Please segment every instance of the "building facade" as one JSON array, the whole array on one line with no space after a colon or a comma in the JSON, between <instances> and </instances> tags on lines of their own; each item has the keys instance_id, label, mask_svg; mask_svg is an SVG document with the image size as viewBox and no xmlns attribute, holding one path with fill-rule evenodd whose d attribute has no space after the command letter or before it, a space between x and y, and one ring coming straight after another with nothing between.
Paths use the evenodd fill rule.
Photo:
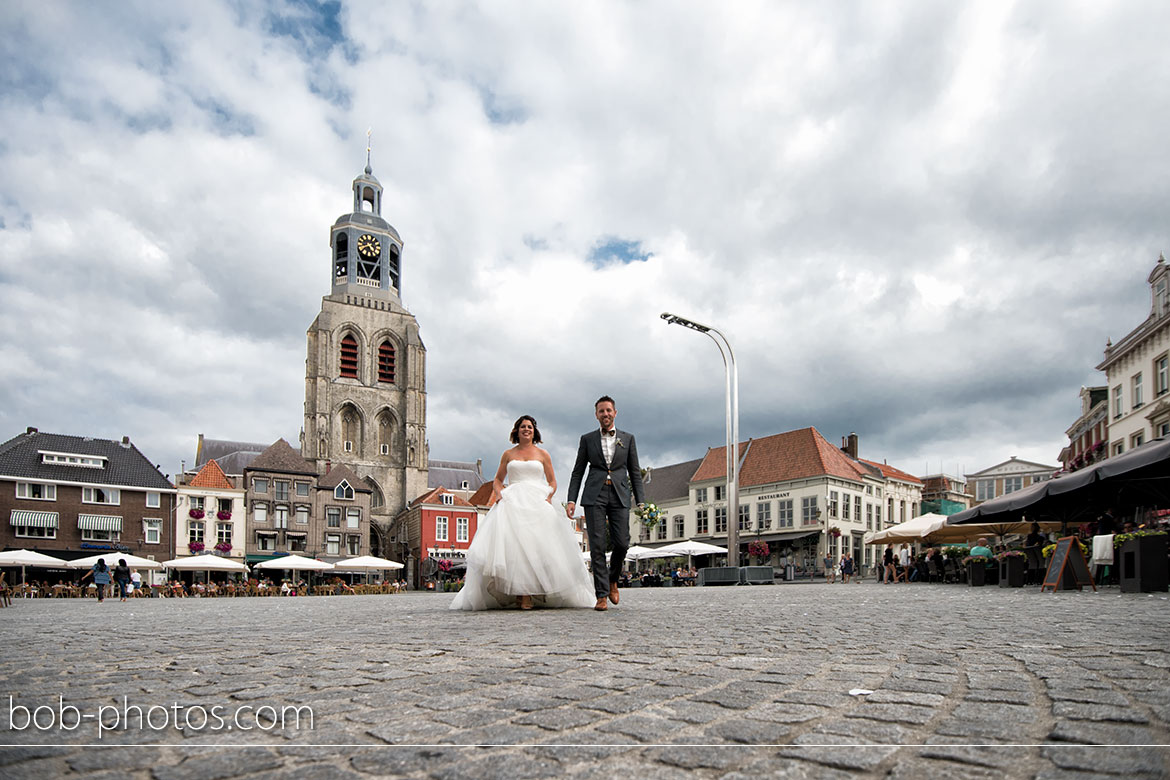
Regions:
<instances>
[{"instance_id":1,"label":"building facade","mask_svg":"<svg viewBox=\"0 0 1170 780\"><path fill-rule=\"evenodd\" d=\"M250 564L288 554L296 554L331 562L350 557L369 554L370 521L372 492L365 481L344 465L333 466L322 477L317 474L315 464L302 458L286 441L281 438L245 467L244 483L248 522L246 555Z\"/></svg>"},{"instance_id":2,"label":"building facade","mask_svg":"<svg viewBox=\"0 0 1170 780\"><path fill-rule=\"evenodd\" d=\"M168 560L174 547L176 494L173 484L125 437L120 441L40 432L33 427L0 445L0 516L8 521L0 525L0 546L4 549L29 549L66 560L82 558L108 551L114 564L119 551L159 561Z\"/></svg>"},{"instance_id":3,"label":"building facade","mask_svg":"<svg viewBox=\"0 0 1170 780\"><path fill-rule=\"evenodd\" d=\"M427 582L438 574L440 561L447 561L456 568L464 568L466 552L479 526L480 514L473 504L444 487L437 487L418 497L409 508L397 517L392 536L407 552L406 578L415 588L425 587Z\"/></svg>"},{"instance_id":4,"label":"building facade","mask_svg":"<svg viewBox=\"0 0 1170 780\"><path fill-rule=\"evenodd\" d=\"M242 486L242 479L233 480L227 476L217 462L212 458L194 476L180 475L177 487L176 534L174 557L211 553L241 561L245 559L247 537L245 491Z\"/></svg>"},{"instance_id":5,"label":"building facade","mask_svg":"<svg viewBox=\"0 0 1170 780\"><path fill-rule=\"evenodd\" d=\"M1070 443L1063 448L1058 457L1062 465L1062 471L1071 472L1093 464L1106 457L1108 453L1109 429L1108 413L1109 401L1108 387L1082 387L1080 391L1081 415L1066 431Z\"/></svg>"},{"instance_id":6,"label":"building facade","mask_svg":"<svg viewBox=\"0 0 1170 780\"><path fill-rule=\"evenodd\" d=\"M1108 456L1118 455L1153 439L1170 435L1170 276L1164 256L1160 255L1147 280L1150 290L1150 313L1140 325L1115 344L1107 343L1103 360L1096 368L1106 373L1109 396Z\"/></svg>"},{"instance_id":7,"label":"building facade","mask_svg":"<svg viewBox=\"0 0 1170 780\"><path fill-rule=\"evenodd\" d=\"M748 547L751 542L767 542L770 555L755 562L781 567L791 565L806 575L819 569L825 554L837 559L847 548L861 567L872 563L872 551L862 543L865 532L884 528L891 510L913 512L921 502L921 481L890 466L857 459L857 436L848 437L842 449L834 446L812 427L747 441L739 445L739 508L729 518L725 448L711 448L702 460L653 469L645 496L666 512L669 521L648 531L631 513L631 538L652 546L691 538L725 546L728 522L738 522L741 561L749 560Z\"/></svg>"},{"instance_id":8,"label":"building facade","mask_svg":"<svg viewBox=\"0 0 1170 780\"><path fill-rule=\"evenodd\" d=\"M966 483L962 478L948 474L940 473L922 477L922 500L919 514L933 513L943 515L955 514L970 507L973 497L967 492Z\"/></svg>"},{"instance_id":9,"label":"building facade","mask_svg":"<svg viewBox=\"0 0 1170 780\"><path fill-rule=\"evenodd\" d=\"M406 508L410 499L427 492L428 450L426 435L426 354L417 321L402 304L403 242L397 231L382 216L382 187L368 166L353 182L353 211L339 217L330 229L330 293L322 298L321 310L307 332L306 388L301 453L322 474L341 463L353 471L371 498L371 550L378 556L386 549L391 521Z\"/></svg>"},{"instance_id":10,"label":"building facade","mask_svg":"<svg viewBox=\"0 0 1170 780\"><path fill-rule=\"evenodd\" d=\"M1014 455L1008 460L983 470L965 475L969 489L973 490L975 498L972 507L996 497L1020 490L1032 484L1051 479L1057 471L1059 467L1019 459Z\"/></svg>"}]
</instances>

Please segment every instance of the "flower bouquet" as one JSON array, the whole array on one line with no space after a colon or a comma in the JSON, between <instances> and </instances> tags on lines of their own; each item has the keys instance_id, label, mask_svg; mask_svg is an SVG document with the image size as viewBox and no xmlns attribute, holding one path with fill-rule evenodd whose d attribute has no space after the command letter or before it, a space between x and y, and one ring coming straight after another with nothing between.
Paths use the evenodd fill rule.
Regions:
<instances>
[{"instance_id":1,"label":"flower bouquet","mask_svg":"<svg viewBox=\"0 0 1170 780\"><path fill-rule=\"evenodd\" d=\"M665 513L654 503L648 502L643 504L635 510L635 514L646 529L653 528L666 519Z\"/></svg>"}]
</instances>

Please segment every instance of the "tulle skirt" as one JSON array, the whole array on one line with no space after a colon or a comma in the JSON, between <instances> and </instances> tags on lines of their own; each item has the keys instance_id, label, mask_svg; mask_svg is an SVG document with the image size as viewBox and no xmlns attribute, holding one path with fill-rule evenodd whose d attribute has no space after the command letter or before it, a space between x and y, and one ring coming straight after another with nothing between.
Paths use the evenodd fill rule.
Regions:
<instances>
[{"instance_id":1,"label":"tulle skirt","mask_svg":"<svg viewBox=\"0 0 1170 780\"><path fill-rule=\"evenodd\" d=\"M552 489L543 481L525 480L507 486L501 492L501 497L481 523L467 553L467 571L464 585L451 604L451 609L482 610L515 606L518 596L533 596L536 606L559 607L592 607L595 602L592 585L576 540L566 516L547 501Z\"/></svg>"}]
</instances>

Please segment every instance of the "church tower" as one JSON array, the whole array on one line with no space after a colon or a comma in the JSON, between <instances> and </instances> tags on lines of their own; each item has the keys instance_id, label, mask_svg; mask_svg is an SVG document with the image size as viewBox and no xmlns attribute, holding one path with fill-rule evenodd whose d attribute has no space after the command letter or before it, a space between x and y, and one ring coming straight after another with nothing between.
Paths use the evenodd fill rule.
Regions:
<instances>
[{"instance_id":1,"label":"church tower","mask_svg":"<svg viewBox=\"0 0 1170 780\"><path fill-rule=\"evenodd\" d=\"M348 466L373 489L370 547L373 555L387 554L386 535L391 520L428 487L427 466L425 352L415 317L401 305L403 243L397 231L381 215L383 190L368 162L363 173L353 180L353 211L339 217L330 229L330 293L323 298L320 312L307 333L305 416L301 445L302 456L315 463L320 474L339 463Z\"/></svg>"}]
</instances>

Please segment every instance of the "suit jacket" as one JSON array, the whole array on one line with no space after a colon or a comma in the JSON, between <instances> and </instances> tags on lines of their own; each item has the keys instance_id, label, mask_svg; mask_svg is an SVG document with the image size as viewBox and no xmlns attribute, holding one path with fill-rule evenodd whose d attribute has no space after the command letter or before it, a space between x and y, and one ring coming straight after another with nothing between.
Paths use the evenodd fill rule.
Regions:
<instances>
[{"instance_id":1,"label":"suit jacket","mask_svg":"<svg viewBox=\"0 0 1170 780\"><path fill-rule=\"evenodd\" d=\"M643 503L642 483L634 436L630 433L618 430L613 462L607 467L602 449L600 429L581 435L578 452L568 489L568 501L576 503L580 491L582 506L597 504L607 479L611 479L623 506L630 507L630 496L632 491L635 504ZM584 491L580 487L584 476ZM585 466L590 466L586 477Z\"/></svg>"}]
</instances>

